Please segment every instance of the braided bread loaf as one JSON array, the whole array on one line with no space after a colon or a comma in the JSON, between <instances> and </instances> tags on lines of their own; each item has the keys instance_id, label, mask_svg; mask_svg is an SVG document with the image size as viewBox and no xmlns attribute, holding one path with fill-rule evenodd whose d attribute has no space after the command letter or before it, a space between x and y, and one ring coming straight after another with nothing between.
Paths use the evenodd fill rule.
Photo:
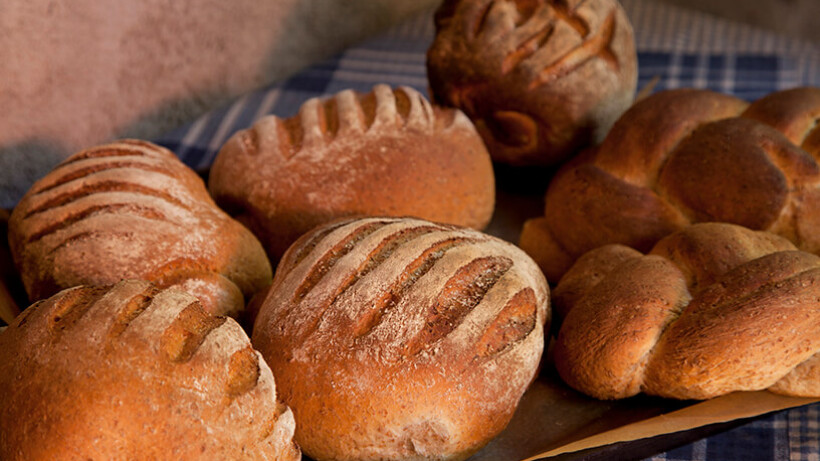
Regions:
<instances>
[{"instance_id":1,"label":"braided bread loaf","mask_svg":"<svg viewBox=\"0 0 820 461\"><path fill-rule=\"evenodd\" d=\"M621 117L600 147L569 163L556 174L546 194L545 217L526 222L520 244L541 266L549 280L557 281L580 254L608 243L619 243L647 252L660 238L695 222L728 222L759 230L766 230L786 237L803 250L814 253L820 252L820 130L815 127L820 114L820 88L800 88L771 94L750 105L736 98L703 90L674 90L658 93L638 103Z\"/></svg>"},{"instance_id":2,"label":"braided bread loaf","mask_svg":"<svg viewBox=\"0 0 820 461\"><path fill-rule=\"evenodd\" d=\"M13 256L31 300L43 299L64 288L80 285L111 284L123 279L141 279L153 281L162 287L176 286L197 296L210 313L237 315L244 307L245 299L268 284L272 278L271 267L260 244L250 232L217 208L209 196L201 179L166 149L144 141L124 140L83 151L70 157L32 187L13 211L9 224L9 239Z\"/></svg>"},{"instance_id":3,"label":"braided bread loaf","mask_svg":"<svg viewBox=\"0 0 820 461\"><path fill-rule=\"evenodd\" d=\"M586 145L600 141L620 114L632 104L637 78L637 61L630 24L626 15L616 0L446 0L435 15L437 34L427 54L427 67L431 90L437 103L458 107L471 118L484 139L494 160L507 163L552 165L559 163Z\"/></svg>"},{"instance_id":4,"label":"braided bread loaf","mask_svg":"<svg viewBox=\"0 0 820 461\"><path fill-rule=\"evenodd\" d=\"M479 449L507 425L522 394L534 378L544 345L543 326L548 320L548 287L538 267L515 246L479 232L412 219L373 218L330 223L306 234L289 249L279 265L270 293L263 303L255 323L253 343L275 370L283 401L294 409L297 421L296 438L305 453L317 459L357 460L370 459L464 459Z\"/></svg>"},{"instance_id":5,"label":"braided bread loaf","mask_svg":"<svg viewBox=\"0 0 820 461\"><path fill-rule=\"evenodd\" d=\"M705 399L740 390L769 390L780 394L819 397L820 389L820 257L796 249L788 240L767 232L756 232L732 224L707 223L694 225L660 240L647 256L621 245L608 245L585 254L563 278L555 291L554 303L566 314L555 347L555 362L561 377L573 387L598 399L627 398L640 392L679 399Z\"/></svg>"},{"instance_id":6,"label":"braided bread loaf","mask_svg":"<svg viewBox=\"0 0 820 461\"><path fill-rule=\"evenodd\" d=\"M207 314L195 297L177 290L162 290L144 281L125 281L111 287L74 287L29 307L0 336L0 459L7 461L115 460L235 460L284 461L300 459L299 449L293 444L294 422L291 410L277 402L273 374L235 321Z\"/></svg>"},{"instance_id":7,"label":"braided bread loaf","mask_svg":"<svg viewBox=\"0 0 820 461\"><path fill-rule=\"evenodd\" d=\"M271 115L260 120L251 128L237 133L223 147L212 166L209 187L217 203L248 226L262 241L272 260L278 259L297 238L317 225L341 217L359 215L417 216L426 219L477 228L486 227L492 214L495 199L493 170L487 151L471 123L461 112L432 106L415 90L404 87L392 90L387 85L376 85L371 93L361 95L346 89L328 100L311 99L303 104L298 115L284 120Z\"/></svg>"}]
</instances>

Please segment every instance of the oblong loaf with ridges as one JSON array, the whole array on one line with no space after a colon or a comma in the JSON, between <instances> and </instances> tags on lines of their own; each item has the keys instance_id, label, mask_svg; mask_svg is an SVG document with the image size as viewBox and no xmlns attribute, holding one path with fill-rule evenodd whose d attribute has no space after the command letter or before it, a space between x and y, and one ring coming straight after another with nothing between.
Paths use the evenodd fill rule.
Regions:
<instances>
[{"instance_id":1,"label":"oblong loaf with ridges","mask_svg":"<svg viewBox=\"0 0 820 461\"><path fill-rule=\"evenodd\" d=\"M419 92L407 87L393 88L377 84L370 93L360 94L350 90L343 91L326 100L310 99L302 105L298 114L285 120L272 115L260 119L250 128L234 135L223 147L215 160L210 173L209 188L217 203L246 225L259 237L272 259L278 259L299 236L316 226L336 218L369 215L411 216L481 229L489 222L494 206L494 178L489 154L469 120L459 111L432 106Z\"/></svg>"},{"instance_id":2,"label":"oblong loaf with ridges","mask_svg":"<svg viewBox=\"0 0 820 461\"><path fill-rule=\"evenodd\" d=\"M254 324L253 343L277 371L277 382L283 399L297 414L297 440L306 454L319 459L463 459L476 451L507 425L523 392L534 377L542 353L544 324L549 322L548 285L534 262L515 246L473 230L405 218L370 218L336 222L317 228L296 241L280 262L273 284Z\"/></svg>"},{"instance_id":3,"label":"oblong loaf with ridges","mask_svg":"<svg viewBox=\"0 0 820 461\"><path fill-rule=\"evenodd\" d=\"M589 252L580 258L555 289L556 309L566 313L554 349L555 363L560 374L572 387L600 399L627 398L640 392L679 399L707 399L735 391L767 389L780 394L820 398L820 257L800 250L783 237L724 223L704 223L690 226L659 241L647 255L621 245L608 245Z\"/></svg>"},{"instance_id":4,"label":"oblong loaf with ridges","mask_svg":"<svg viewBox=\"0 0 820 461\"><path fill-rule=\"evenodd\" d=\"M111 284L123 279L141 279L154 281L160 286L177 286L198 296L211 313L237 315L244 307L244 301L269 283L272 276L270 265L259 242L249 231L218 208L211 199L201 179L168 150L145 141L124 140L82 151L70 157L33 185L12 213L9 223L9 239L13 256L31 300L43 299L62 289L78 285Z\"/></svg>"},{"instance_id":5,"label":"oblong loaf with ridges","mask_svg":"<svg viewBox=\"0 0 820 461\"><path fill-rule=\"evenodd\" d=\"M299 460L301 451L293 444L294 422L292 412L278 401L272 372L238 324L231 319L209 315L194 296L178 290L161 289L145 281L125 281L112 286L70 288L25 310L0 336L0 458L9 461L104 459L152 460L169 459L189 461L206 459L276 461Z\"/></svg>"}]
</instances>

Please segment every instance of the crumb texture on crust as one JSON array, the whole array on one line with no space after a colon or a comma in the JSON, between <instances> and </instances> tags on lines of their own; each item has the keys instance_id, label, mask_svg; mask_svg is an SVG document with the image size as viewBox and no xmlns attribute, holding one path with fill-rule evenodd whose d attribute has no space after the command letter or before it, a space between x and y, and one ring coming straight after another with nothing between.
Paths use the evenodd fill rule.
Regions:
<instances>
[{"instance_id":1,"label":"crumb texture on crust","mask_svg":"<svg viewBox=\"0 0 820 461\"><path fill-rule=\"evenodd\" d=\"M111 284L123 279L146 279L164 287L175 286L195 294L210 312L235 316L244 308L244 300L270 282L272 271L260 243L249 231L216 207L199 177L166 149L145 141L123 140L76 153L34 184L13 212L9 224L9 238L13 256L31 300L44 299L62 289L83 284Z\"/></svg>"},{"instance_id":2,"label":"crumb texture on crust","mask_svg":"<svg viewBox=\"0 0 820 461\"><path fill-rule=\"evenodd\" d=\"M555 346L555 363L561 377L573 387L598 399L628 398L640 392L678 399L706 399L736 391L768 389L779 394L820 398L820 367L816 366L820 351L820 257L800 250L783 237L726 223L698 223L663 239L646 255L618 244L606 245L582 256L555 289L556 308L566 313Z\"/></svg>"},{"instance_id":3,"label":"crumb texture on crust","mask_svg":"<svg viewBox=\"0 0 820 461\"><path fill-rule=\"evenodd\" d=\"M467 117L460 111L433 106L417 91L408 87L391 88L386 85L377 85L365 95L347 89L323 101L317 98L305 102L295 116L286 119L270 116L260 119L251 127L236 134L222 147L211 169L209 188L217 203L251 229L262 241L272 260L277 260L297 238L314 227L338 218L357 216L410 216L480 229L488 225L494 207L495 189L491 159L479 136Z\"/></svg>"},{"instance_id":4,"label":"crumb texture on crust","mask_svg":"<svg viewBox=\"0 0 820 461\"><path fill-rule=\"evenodd\" d=\"M277 373L277 384L284 402L293 408L297 423L297 440L305 453L317 459L464 459L484 445L507 425L523 392L535 376L544 345L543 329L549 320L548 287L537 265L515 246L476 231L411 218L384 218L338 221L310 232L293 244L279 264L271 290L262 305L254 327L253 342Z\"/></svg>"},{"instance_id":5,"label":"crumb texture on crust","mask_svg":"<svg viewBox=\"0 0 820 461\"><path fill-rule=\"evenodd\" d=\"M615 120L632 102L637 81L637 61L631 26L625 13L616 0L446 0L435 15L436 36L427 54L428 75L432 92L437 102L463 110L473 121L484 139L494 160L514 164L558 164L584 147L600 140Z\"/></svg>"},{"instance_id":6,"label":"crumb texture on crust","mask_svg":"<svg viewBox=\"0 0 820 461\"><path fill-rule=\"evenodd\" d=\"M820 88L797 88L773 93L750 104L734 97L704 90L683 89L660 92L636 104L619 119L601 145L568 163L557 172L546 193L544 217L524 228L521 237L521 246L537 260L550 281L557 281L579 256L599 246L614 243L626 245L645 252L666 235L698 222L727 222L758 230L766 230L787 238L802 250L817 254L820 250L820 132L817 125L820 114Z\"/></svg>"},{"instance_id":7,"label":"crumb texture on crust","mask_svg":"<svg viewBox=\"0 0 820 461\"><path fill-rule=\"evenodd\" d=\"M243 459L265 461L299 460L301 455L293 441L294 419L289 409L278 403L273 375L242 329L233 319L209 315L194 296L178 290L164 289L145 281L125 281L112 286L70 288L29 307L0 336L0 441L0 459L11 461L106 459L159 460Z\"/></svg>"}]
</instances>

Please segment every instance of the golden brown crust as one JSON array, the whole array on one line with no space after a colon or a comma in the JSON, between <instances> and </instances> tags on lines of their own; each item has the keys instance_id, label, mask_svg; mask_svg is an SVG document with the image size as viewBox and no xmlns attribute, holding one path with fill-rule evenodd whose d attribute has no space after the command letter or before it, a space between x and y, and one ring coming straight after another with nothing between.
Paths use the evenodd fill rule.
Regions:
<instances>
[{"instance_id":1,"label":"golden brown crust","mask_svg":"<svg viewBox=\"0 0 820 461\"><path fill-rule=\"evenodd\" d=\"M250 227L260 239L273 260L278 259L298 237L317 225L341 217L369 215L410 216L481 229L489 223L494 204L494 178L489 155L470 122L461 112L431 106L418 91L404 87L392 90L385 85L378 85L367 95L344 90L326 101L311 99L302 106L298 115L284 120L271 115L260 120L251 128L237 133L222 148L211 169L209 187L217 203Z\"/></svg>"},{"instance_id":2,"label":"golden brown crust","mask_svg":"<svg viewBox=\"0 0 820 461\"><path fill-rule=\"evenodd\" d=\"M11 461L111 459L148 460L166 459L193 460L209 459L298 460L301 454L293 442L294 422L291 411L277 402L273 374L240 327L231 319L208 315L195 297L177 290L161 290L145 281L124 281L112 287L74 287L29 307L0 337L0 459Z\"/></svg>"},{"instance_id":3,"label":"golden brown crust","mask_svg":"<svg viewBox=\"0 0 820 461\"><path fill-rule=\"evenodd\" d=\"M523 392L534 377L543 348L543 328L548 319L548 287L536 265L514 246L475 231L413 219L372 218L337 222L312 231L293 244L281 261L269 295L264 301L254 326L253 343L277 371L277 381L283 400L292 408L297 419L297 440L307 454L318 459L466 459L506 426Z\"/></svg>"},{"instance_id":4,"label":"golden brown crust","mask_svg":"<svg viewBox=\"0 0 820 461\"><path fill-rule=\"evenodd\" d=\"M64 288L85 284L109 284L128 278L150 280L164 287L176 286L195 293L211 313L237 315L244 307L244 300L270 282L272 270L260 244L250 232L215 206L199 177L166 149L144 141L124 140L83 151L67 159L32 187L13 211L9 225L11 250L31 300L43 299Z\"/></svg>"},{"instance_id":5,"label":"golden brown crust","mask_svg":"<svg viewBox=\"0 0 820 461\"><path fill-rule=\"evenodd\" d=\"M814 157L819 152L820 132L813 121L820 115L820 88L801 88L774 93L749 105L733 97L703 90L685 89L660 92L636 104L621 117L600 146L559 170L547 191L543 228L539 235L526 237L527 248L538 248L543 269L550 280L557 280L568 268L567 259L574 260L587 251L609 243L620 243L646 252L661 238L696 222L728 222L783 235L803 250L815 253L820 249L820 167Z\"/></svg>"},{"instance_id":6,"label":"golden brown crust","mask_svg":"<svg viewBox=\"0 0 820 461\"><path fill-rule=\"evenodd\" d=\"M623 246L609 245L592 251L581 257L555 291L563 293L565 279L578 294L554 299L567 313L555 346L556 367L563 378L576 389L601 399L625 398L641 392L680 399L705 399L735 391L768 389L786 395L820 396L820 376L817 363L820 342L820 257L797 250L787 239L765 232L756 232L731 224L706 223L694 225L661 240L649 255L643 256ZM599 276L580 279L574 275L597 271Z\"/></svg>"},{"instance_id":7,"label":"golden brown crust","mask_svg":"<svg viewBox=\"0 0 820 461\"><path fill-rule=\"evenodd\" d=\"M428 75L434 99L439 103L460 108L473 120L486 143L494 160L514 164L558 164L586 145L600 141L615 120L632 103L637 79L637 62L631 27L623 10L615 0L532 1L514 0L446 0L436 14L436 37L427 54Z\"/></svg>"}]
</instances>

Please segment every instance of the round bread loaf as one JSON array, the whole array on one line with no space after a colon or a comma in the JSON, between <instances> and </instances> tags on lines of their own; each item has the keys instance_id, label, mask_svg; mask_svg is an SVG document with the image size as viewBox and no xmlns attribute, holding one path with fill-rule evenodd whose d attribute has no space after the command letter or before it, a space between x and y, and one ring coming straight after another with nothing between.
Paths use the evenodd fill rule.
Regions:
<instances>
[{"instance_id":1,"label":"round bread loaf","mask_svg":"<svg viewBox=\"0 0 820 461\"><path fill-rule=\"evenodd\" d=\"M565 165L554 177L546 194L545 216L525 223L520 242L521 247L539 263L549 280L556 281L582 253L609 243L620 243L646 252L661 238L692 223L701 222L728 222L759 230L766 230L786 237L804 251L820 253L820 132L815 121L820 117L820 88L800 88L770 94L750 105L736 98L703 90L685 89L660 92L638 103L621 117L600 147Z\"/></svg>"},{"instance_id":2,"label":"round bread loaf","mask_svg":"<svg viewBox=\"0 0 820 461\"><path fill-rule=\"evenodd\" d=\"M297 116L283 120L274 116L263 117L251 128L235 134L220 151L211 170L209 188L217 203L249 227L262 241L272 260L278 259L297 238L317 225L345 216L366 215L412 216L475 228L484 228L491 218L495 197L492 165L485 147L469 120L459 111L433 107L415 90L404 87L392 91L387 85L376 85L368 95L346 90L327 100L312 99L303 104Z\"/></svg>"},{"instance_id":3,"label":"round bread loaf","mask_svg":"<svg viewBox=\"0 0 820 461\"><path fill-rule=\"evenodd\" d=\"M434 101L459 108L472 119L487 145L494 160L507 163L551 165L558 164L585 146L600 141L620 114L633 102L637 78L637 61L631 26L626 15L616 0L446 0L436 13L435 20L437 35L427 54L427 70Z\"/></svg>"},{"instance_id":4,"label":"round bread loaf","mask_svg":"<svg viewBox=\"0 0 820 461\"><path fill-rule=\"evenodd\" d=\"M307 455L320 460L421 459L437 460L464 459L482 447L507 425L522 395L535 376L544 345L543 328L548 319L548 287L537 265L515 246L479 232L412 219L376 218L332 223L316 229L299 239L285 254L254 326L253 343L275 370L282 400L293 409L297 424L296 439Z\"/></svg>"},{"instance_id":5,"label":"round bread loaf","mask_svg":"<svg viewBox=\"0 0 820 461\"><path fill-rule=\"evenodd\" d=\"M553 297L558 309L567 313L560 329L554 351L556 366L562 378L573 387L598 399L626 398L640 392L679 399L705 399L736 391L766 389L780 394L820 398L820 257L796 249L787 239L767 232L757 232L732 224L706 223L692 226L664 238L646 255L621 245L608 245L584 254L560 282Z\"/></svg>"},{"instance_id":6,"label":"round bread loaf","mask_svg":"<svg viewBox=\"0 0 820 461\"><path fill-rule=\"evenodd\" d=\"M182 291L158 288L145 281L125 281L109 287L73 287L28 308L0 335L0 459L7 461L118 460L233 460L284 461L301 459L299 450L293 442L294 422L291 410L277 401L273 373L234 320L207 314L196 298Z\"/></svg>"},{"instance_id":7,"label":"round bread loaf","mask_svg":"<svg viewBox=\"0 0 820 461\"><path fill-rule=\"evenodd\" d=\"M33 185L12 213L9 223L9 241L14 259L31 300L43 299L65 288L81 285L101 285L115 283L123 279L152 280L161 287L175 286L196 295L210 313L236 316L244 308L245 300L270 283L272 271L261 244L247 229L216 207L200 178L166 149L144 141L123 140L83 151L70 157Z\"/></svg>"}]
</instances>

